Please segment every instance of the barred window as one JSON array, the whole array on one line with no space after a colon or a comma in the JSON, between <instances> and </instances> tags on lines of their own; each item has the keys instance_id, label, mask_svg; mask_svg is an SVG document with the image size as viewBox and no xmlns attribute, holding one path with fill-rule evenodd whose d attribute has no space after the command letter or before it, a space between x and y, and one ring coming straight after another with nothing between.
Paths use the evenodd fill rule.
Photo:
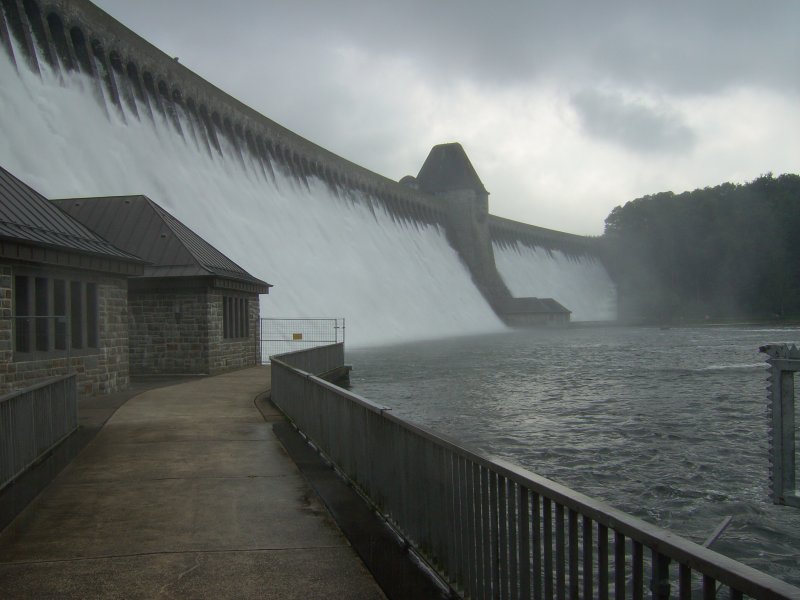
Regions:
<instances>
[{"instance_id":1,"label":"barred window","mask_svg":"<svg viewBox=\"0 0 800 600\"><path fill-rule=\"evenodd\" d=\"M61 279L53 279L53 315L67 315L67 303L66 282ZM67 326L66 319L55 319L54 333L55 339L54 346L55 350L67 350Z\"/></svg>"},{"instance_id":2,"label":"barred window","mask_svg":"<svg viewBox=\"0 0 800 600\"><path fill-rule=\"evenodd\" d=\"M56 279L39 275L18 274L14 278L14 333L15 351L23 353L64 351L70 349L98 348L99 344L98 301L97 284L76 280Z\"/></svg>"},{"instance_id":3,"label":"barred window","mask_svg":"<svg viewBox=\"0 0 800 600\"><path fill-rule=\"evenodd\" d=\"M249 336L249 299L241 297L223 296L223 337L227 339L236 338L245 338Z\"/></svg>"}]
</instances>

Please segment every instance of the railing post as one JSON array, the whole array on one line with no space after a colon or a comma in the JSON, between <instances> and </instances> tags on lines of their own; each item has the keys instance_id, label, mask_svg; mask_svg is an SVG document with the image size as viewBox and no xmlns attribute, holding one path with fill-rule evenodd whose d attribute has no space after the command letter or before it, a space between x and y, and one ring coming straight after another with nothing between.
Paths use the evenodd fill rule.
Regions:
<instances>
[{"instance_id":1,"label":"railing post","mask_svg":"<svg viewBox=\"0 0 800 600\"><path fill-rule=\"evenodd\" d=\"M797 492L796 479L795 397L794 390L794 373L800 370L800 351L795 345L781 344L771 344L760 347L760 351L768 355L767 361L770 366L768 407L770 424L770 475L772 482L773 503L800 507L800 497Z\"/></svg>"},{"instance_id":2,"label":"railing post","mask_svg":"<svg viewBox=\"0 0 800 600\"><path fill-rule=\"evenodd\" d=\"M651 590L653 600L669 600L671 588L669 576L669 572L670 558L653 549L652 564L652 571Z\"/></svg>"}]
</instances>

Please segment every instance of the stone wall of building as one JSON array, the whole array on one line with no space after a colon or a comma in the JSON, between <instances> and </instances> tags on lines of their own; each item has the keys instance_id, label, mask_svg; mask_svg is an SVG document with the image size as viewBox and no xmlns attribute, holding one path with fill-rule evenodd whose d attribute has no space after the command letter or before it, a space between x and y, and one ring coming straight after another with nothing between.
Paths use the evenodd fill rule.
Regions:
<instances>
[{"instance_id":1,"label":"stone wall of building","mask_svg":"<svg viewBox=\"0 0 800 600\"><path fill-rule=\"evenodd\" d=\"M98 347L79 350L24 353L14 353L13 298L14 266L7 263L0 266L0 394L34 385L50 377L67 374L68 369L77 373L78 393L85 395L107 394L125 389L129 383L127 320L127 280L123 278L100 277L84 274L66 273L50 268L46 271L47 276L77 277L97 283L98 315Z\"/></svg>"},{"instance_id":2,"label":"stone wall of building","mask_svg":"<svg viewBox=\"0 0 800 600\"><path fill-rule=\"evenodd\" d=\"M99 298L99 333L101 352L97 359L99 374L93 393L105 394L128 388L130 373L129 364L128 297L127 279L106 280L98 286ZM81 390L81 380L79 376L78 389Z\"/></svg>"},{"instance_id":3,"label":"stone wall of building","mask_svg":"<svg viewBox=\"0 0 800 600\"><path fill-rule=\"evenodd\" d=\"M8 378L8 374L12 371L13 355L13 340L12 319L13 277L12 266L5 264L0 264L0 393L5 393L13 389Z\"/></svg>"},{"instance_id":4,"label":"stone wall of building","mask_svg":"<svg viewBox=\"0 0 800 600\"><path fill-rule=\"evenodd\" d=\"M159 293L155 292L131 292L129 299L130 368L132 374L205 374L209 372L209 326L210 300L208 294L200 289Z\"/></svg>"},{"instance_id":5,"label":"stone wall of building","mask_svg":"<svg viewBox=\"0 0 800 600\"><path fill-rule=\"evenodd\" d=\"M209 373L213 375L225 371L252 366L260 364L259 317L259 299L257 294L240 294L229 293L219 290L213 290L209 295L210 318L209 345ZM234 296L248 299L248 329L246 337L230 338L224 338L223 300L224 296Z\"/></svg>"}]
</instances>

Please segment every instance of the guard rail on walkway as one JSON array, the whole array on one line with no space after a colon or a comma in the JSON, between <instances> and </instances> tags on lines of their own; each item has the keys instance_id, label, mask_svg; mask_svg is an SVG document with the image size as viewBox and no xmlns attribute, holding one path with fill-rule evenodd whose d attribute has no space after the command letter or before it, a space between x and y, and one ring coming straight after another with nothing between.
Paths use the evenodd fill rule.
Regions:
<instances>
[{"instance_id":1,"label":"guard rail on walkway","mask_svg":"<svg viewBox=\"0 0 800 600\"><path fill-rule=\"evenodd\" d=\"M389 409L335 386L298 367L298 352L286 357L272 357L272 400L321 452L339 469L458 593L467 598L634 598L655 598L715 598L720 585L728 588L730 598L800 598L800 590L765 574L521 468L468 449L454 441L393 415ZM309 350L308 365L314 366L316 353L326 352L325 348Z\"/></svg>"},{"instance_id":2,"label":"guard rail on walkway","mask_svg":"<svg viewBox=\"0 0 800 600\"><path fill-rule=\"evenodd\" d=\"M280 355L280 361L289 366L304 372L319 375L329 372L337 368L344 366L344 343L337 343L325 346L321 346L313 349L313 351L307 350L300 350Z\"/></svg>"},{"instance_id":3,"label":"guard rail on walkway","mask_svg":"<svg viewBox=\"0 0 800 600\"><path fill-rule=\"evenodd\" d=\"M783 344L770 344L760 348L761 352L767 354L770 367L768 408L770 425L770 475L772 482L772 494L774 503L800 507L800 497L798 493L796 477L797 464L796 415L797 409L794 388L794 374L800 370L800 349L793 345Z\"/></svg>"},{"instance_id":4,"label":"guard rail on walkway","mask_svg":"<svg viewBox=\"0 0 800 600\"><path fill-rule=\"evenodd\" d=\"M71 374L50 379L26 389L10 393L0 397L0 490L1 490L74 431L78 427L76 374Z\"/></svg>"},{"instance_id":5,"label":"guard rail on walkway","mask_svg":"<svg viewBox=\"0 0 800 600\"><path fill-rule=\"evenodd\" d=\"M269 362L269 357L276 354L282 354L319 346L334 344L345 341L345 318L261 318L260 323L260 334L261 356L264 363Z\"/></svg>"}]
</instances>

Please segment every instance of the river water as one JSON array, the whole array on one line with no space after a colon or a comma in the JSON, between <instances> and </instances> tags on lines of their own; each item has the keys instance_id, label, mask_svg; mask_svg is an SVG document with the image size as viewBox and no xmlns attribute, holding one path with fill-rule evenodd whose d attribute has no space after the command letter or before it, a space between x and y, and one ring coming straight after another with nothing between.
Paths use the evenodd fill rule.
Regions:
<instances>
[{"instance_id":1,"label":"river water","mask_svg":"<svg viewBox=\"0 0 800 600\"><path fill-rule=\"evenodd\" d=\"M566 329L511 331L505 333L348 351L353 392L392 407L397 414L463 441L467 445L505 459L701 543L728 514L735 518L713 549L796 585L800 585L800 509L773 505L769 499L766 364L757 347L767 342L800 342L800 328L730 327L674 328L580 327Z\"/></svg>"}]
</instances>

